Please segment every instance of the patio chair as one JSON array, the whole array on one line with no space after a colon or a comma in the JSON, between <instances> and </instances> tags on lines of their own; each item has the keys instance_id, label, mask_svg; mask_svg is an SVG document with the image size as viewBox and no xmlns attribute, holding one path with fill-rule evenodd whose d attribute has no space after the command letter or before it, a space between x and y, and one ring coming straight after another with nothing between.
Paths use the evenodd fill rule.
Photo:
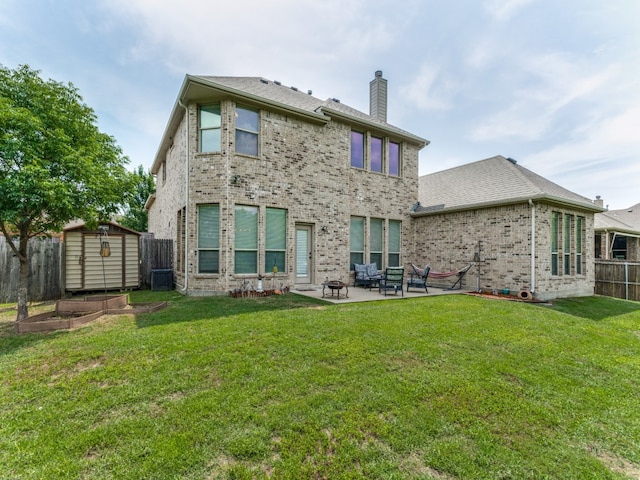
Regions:
<instances>
[{"instance_id":1,"label":"patio chair","mask_svg":"<svg viewBox=\"0 0 640 480\"><path fill-rule=\"evenodd\" d=\"M404 297L403 285L404 277L404 267L387 267L385 270L385 274L378 284L380 294L383 289L386 297L388 290L393 290L396 295L399 290Z\"/></svg>"},{"instance_id":2,"label":"patio chair","mask_svg":"<svg viewBox=\"0 0 640 480\"><path fill-rule=\"evenodd\" d=\"M406 291L409 292L409 287L420 288L424 288L426 293L429 293L428 288L427 281L430 269L430 265L427 265L422 269L415 265L416 264L411 264L412 270L410 273L410 277L407 281L407 286Z\"/></svg>"},{"instance_id":3,"label":"patio chair","mask_svg":"<svg viewBox=\"0 0 640 480\"><path fill-rule=\"evenodd\" d=\"M376 263L360 264L354 263L354 287L360 285L371 290L371 288L376 285L383 276L379 274Z\"/></svg>"}]
</instances>

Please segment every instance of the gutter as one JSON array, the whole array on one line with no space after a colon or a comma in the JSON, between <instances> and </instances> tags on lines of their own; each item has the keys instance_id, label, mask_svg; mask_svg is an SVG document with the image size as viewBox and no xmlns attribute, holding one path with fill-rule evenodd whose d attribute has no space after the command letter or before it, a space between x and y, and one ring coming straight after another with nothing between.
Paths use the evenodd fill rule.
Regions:
<instances>
[{"instance_id":1,"label":"gutter","mask_svg":"<svg viewBox=\"0 0 640 480\"><path fill-rule=\"evenodd\" d=\"M528 197L519 197L496 201L492 201L480 202L473 204L456 205L449 208L443 204L434 206L435 208L429 208L429 206L423 206L424 210L409 213L413 217L417 217L464 211L487 208L526 203L535 201L542 202L563 207L569 207L576 210L595 213L600 213L607 210L600 207L574 201L544 194Z\"/></svg>"},{"instance_id":2,"label":"gutter","mask_svg":"<svg viewBox=\"0 0 640 480\"><path fill-rule=\"evenodd\" d=\"M535 293L536 287L536 208L534 202L530 198L528 202L531 208L531 286L530 290L532 294Z\"/></svg>"},{"instance_id":3,"label":"gutter","mask_svg":"<svg viewBox=\"0 0 640 480\"><path fill-rule=\"evenodd\" d=\"M190 187L189 176L190 156L189 133L189 115L188 106L183 103L181 98L178 98L178 103L185 111L185 118L186 126L185 131L186 139L185 143L186 147L185 152L185 201L184 232L184 286L181 292L186 295L188 291L188 266L189 236L188 232L189 226L189 197Z\"/></svg>"}]
</instances>

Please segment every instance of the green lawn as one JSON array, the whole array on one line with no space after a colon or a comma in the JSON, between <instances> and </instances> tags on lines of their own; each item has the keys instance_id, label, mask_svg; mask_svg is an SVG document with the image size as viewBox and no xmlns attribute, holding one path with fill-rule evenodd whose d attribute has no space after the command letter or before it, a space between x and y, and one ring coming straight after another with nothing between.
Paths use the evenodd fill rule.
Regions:
<instances>
[{"instance_id":1,"label":"green lawn","mask_svg":"<svg viewBox=\"0 0 640 480\"><path fill-rule=\"evenodd\" d=\"M558 301L551 307L457 295L356 304L330 305L292 294L258 299L186 298L172 292L133 292L131 302L170 299L169 308L149 315L104 317L76 331L15 336L10 324L16 312L0 312L0 479L221 479L225 478L332 479L352 478L381 479L609 479L640 478L640 304L607 298L583 298Z\"/></svg>"}]
</instances>

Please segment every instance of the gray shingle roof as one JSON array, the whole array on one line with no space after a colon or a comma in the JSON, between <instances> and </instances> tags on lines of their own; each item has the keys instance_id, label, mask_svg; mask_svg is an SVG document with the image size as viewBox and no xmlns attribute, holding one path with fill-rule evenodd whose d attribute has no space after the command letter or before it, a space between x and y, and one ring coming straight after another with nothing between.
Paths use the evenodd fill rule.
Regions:
<instances>
[{"instance_id":1,"label":"gray shingle roof","mask_svg":"<svg viewBox=\"0 0 640 480\"><path fill-rule=\"evenodd\" d=\"M594 226L595 230L609 230L629 233L640 234L640 203L639 203L626 209L615 210L599 213L595 215Z\"/></svg>"},{"instance_id":2,"label":"gray shingle roof","mask_svg":"<svg viewBox=\"0 0 640 480\"><path fill-rule=\"evenodd\" d=\"M419 200L421 205L415 209L415 214L427 214L453 210L461 210L526 202L530 199L567 204L587 210L603 211L588 198L572 192L519 165L514 161L501 156L490 158L420 177Z\"/></svg>"},{"instance_id":3,"label":"gray shingle roof","mask_svg":"<svg viewBox=\"0 0 640 480\"><path fill-rule=\"evenodd\" d=\"M221 85L234 90L252 95L286 107L290 107L311 113L320 114L325 114L329 117L336 116L388 132L424 145L428 144L428 141L407 131L394 126L340 102L339 100L331 99L321 100L308 93L259 77L200 76L195 76L191 78L204 80L206 83Z\"/></svg>"},{"instance_id":4,"label":"gray shingle roof","mask_svg":"<svg viewBox=\"0 0 640 480\"><path fill-rule=\"evenodd\" d=\"M197 76L194 78L199 78L209 82L221 85L280 103L311 112L315 112L317 108L323 105L323 101L307 93L269 81L260 77L240 77L218 76Z\"/></svg>"}]
</instances>

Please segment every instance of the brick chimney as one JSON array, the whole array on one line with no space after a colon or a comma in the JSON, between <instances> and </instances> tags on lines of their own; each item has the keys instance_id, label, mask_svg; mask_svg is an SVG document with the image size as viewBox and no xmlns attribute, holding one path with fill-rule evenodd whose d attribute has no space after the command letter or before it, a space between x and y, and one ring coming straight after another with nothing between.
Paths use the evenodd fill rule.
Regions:
<instances>
[{"instance_id":1,"label":"brick chimney","mask_svg":"<svg viewBox=\"0 0 640 480\"><path fill-rule=\"evenodd\" d=\"M386 123L387 119L387 80L382 77L383 73L381 70L375 71L375 78L370 83L370 115L373 117Z\"/></svg>"}]
</instances>

